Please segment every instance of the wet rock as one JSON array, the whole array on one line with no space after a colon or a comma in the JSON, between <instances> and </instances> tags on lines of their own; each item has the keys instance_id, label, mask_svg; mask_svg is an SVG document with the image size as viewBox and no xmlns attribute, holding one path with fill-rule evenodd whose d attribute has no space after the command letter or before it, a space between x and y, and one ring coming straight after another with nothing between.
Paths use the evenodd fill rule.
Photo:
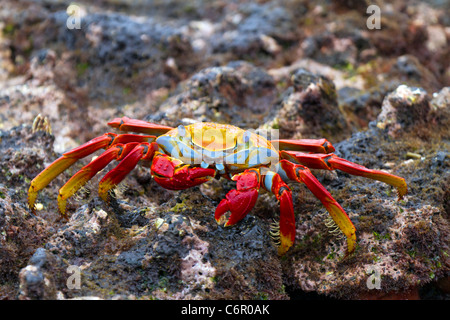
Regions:
<instances>
[{"instance_id":1,"label":"wet rock","mask_svg":"<svg viewBox=\"0 0 450 320\"><path fill-rule=\"evenodd\" d=\"M292 85L283 94L280 101L268 117L273 120L265 124L270 127L280 129L280 137L287 138L299 137L306 138L315 138L324 137L333 141L349 134L349 127L344 116L338 107L336 90L333 81L323 76L314 74L304 69L298 69L293 74L291 79Z\"/></svg>"},{"instance_id":2,"label":"wet rock","mask_svg":"<svg viewBox=\"0 0 450 320\"><path fill-rule=\"evenodd\" d=\"M49 115L52 121L60 117L59 109L59 105L64 103L64 98L60 90L59 91L55 85L41 86L32 86L25 84L18 85L12 85L0 91L0 109L2 112L0 119L4 129L10 129L21 124L15 120L21 117L26 121L24 123L31 124L38 113Z\"/></svg>"},{"instance_id":3,"label":"wet rock","mask_svg":"<svg viewBox=\"0 0 450 320\"><path fill-rule=\"evenodd\" d=\"M62 264L58 257L54 256L43 248L38 248L32 257L31 257L28 265L20 271L19 275L20 281L19 299L24 300L55 300L58 296L57 288L59 284L58 281L63 271Z\"/></svg>"},{"instance_id":4,"label":"wet rock","mask_svg":"<svg viewBox=\"0 0 450 320\"><path fill-rule=\"evenodd\" d=\"M295 39L295 28L294 17L291 11L284 7L271 2L261 4L248 3L240 5L237 11L230 11L224 20L231 22L223 25L223 29L218 29L224 34L211 38L212 44L213 52L231 52L238 58L265 52L271 54L276 54L280 52L281 48L277 41L291 41Z\"/></svg>"},{"instance_id":5,"label":"wet rock","mask_svg":"<svg viewBox=\"0 0 450 320\"><path fill-rule=\"evenodd\" d=\"M317 61L323 63L336 67L345 68L356 64L358 56L358 49L355 44L355 42L350 38L339 38L329 32L325 32L325 33L306 38L301 45L302 50L305 57L312 58Z\"/></svg>"},{"instance_id":6,"label":"wet rock","mask_svg":"<svg viewBox=\"0 0 450 320\"><path fill-rule=\"evenodd\" d=\"M424 25L414 19L410 19L406 14L397 14L398 12L386 8L385 14L381 15L381 21L380 23L383 27L381 32L372 32L368 33L371 42L382 55L401 55L410 52L415 54L419 53L423 50L426 43L427 35L426 30ZM397 19L392 19L394 15Z\"/></svg>"},{"instance_id":7,"label":"wet rock","mask_svg":"<svg viewBox=\"0 0 450 320\"><path fill-rule=\"evenodd\" d=\"M380 85L366 90L348 86L346 86L338 90L338 104L348 121L353 130L359 130L367 128L370 122L376 120L381 110L383 100L385 95L393 91L398 85L395 81L386 83Z\"/></svg>"},{"instance_id":8,"label":"wet rock","mask_svg":"<svg viewBox=\"0 0 450 320\"><path fill-rule=\"evenodd\" d=\"M51 232L48 222L42 218L30 215L26 203L26 187L30 180L36 173L36 168L42 165L46 152L38 149L52 144L52 139L49 135L41 133L32 134L29 126L20 126L8 131L0 131L0 146L3 151L0 157L0 254L0 277L2 284L0 291L0 296L17 297L18 277L20 269L25 267L34 250L48 237Z\"/></svg>"},{"instance_id":9,"label":"wet rock","mask_svg":"<svg viewBox=\"0 0 450 320\"><path fill-rule=\"evenodd\" d=\"M26 24L28 28L14 28L14 41L10 44L15 51L34 52L36 57L41 57L45 50L52 50L57 53L58 60L65 57L70 59L72 69L64 71L65 81L75 81L75 85L84 87L90 83L97 83L89 89L98 88L95 98L113 102L123 98L122 90L110 90L118 85L129 88L126 83L134 79L138 79L142 86L133 88L132 94L145 95L150 88L171 87L171 76L180 77L172 73L167 74L164 66L167 59L173 59L177 61L177 67L182 73L185 67L189 68L196 59L192 56L193 52L189 40L184 36L180 26L162 22L152 18L139 19L117 13L87 13L83 5L84 14L81 16L79 29L71 29L66 26L68 16L65 10L53 11L45 9L41 6L35 5L32 10L25 10L21 15L6 18L11 26L22 25L32 17L33 21ZM34 39L25 46L20 39ZM70 71L76 71L72 76L68 75ZM187 59L179 60L180 55Z\"/></svg>"},{"instance_id":10,"label":"wet rock","mask_svg":"<svg viewBox=\"0 0 450 320\"><path fill-rule=\"evenodd\" d=\"M78 145L74 140L76 135L86 131L82 128L88 124L88 120L82 125L76 123L75 118L80 117L88 111L86 106L78 108L77 103L85 102L85 92L72 82L76 77L72 77L73 71L65 59L60 60L55 58L55 51L48 49L41 49L31 60L30 66L26 73L26 78L20 77L18 81L7 82L5 86L0 89L0 126L5 130L24 124L31 125L36 117L40 114L48 119L50 125L56 133L55 152L63 152ZM22 122L17 121L21 117ZM24 82L25 78L29 81Z\"/></svg>"},{"instance_id":11,"label":"wet rock","mask_svg":"<svg viewBox=\"0 0 450 320\"><path fill-rule=\"evenodd\" d=\"M431 108L431 118L433 122L438 124L443 130L439 133L444 138L448 138L450 134L448 128L450 124L450 108L448 107L450 104L450 87L444 87L438 93L433 93L433 97L430 102Z\"/></svg>"},{"instance_id":12,"label":"wet rock","mask_svg":"<svg viewBox=\"0 0 450 320\"><path fill-rule=\"evenodd\" d=\"M52 235L44 247L52 253L65 258L85 256L89 252L96 255L100 249L97 245L92 245L101 242L105 233L111 232L110 229L113 229L116 222L113 215L110 218L107 213L102 209L98 209L98 198L90 200L91 206L85 205L80 206L71 216L69 221L59 230ZM83 201L89 201L88 198ZM68 207L70 211L71 206Z\"/></svg>"},{"instance_id":13,"label":"wet rock","mask_svg":"<svg viewBox=\"0 0 450 320\"><path fill-rule=\"evenodd\" d=\"M180 123L188 124L197 121L206 121L222 123L229 123L246 128L255 128L259 126L261 120L267 115L276 96L276 89L272 78L263 70L243 61L235 61L221 67L213 67L204 69L195 74L178 89L182 92L175 95L162 104L158 114L149 116L147 120L152 121L165 121L170 125L174 126Z\"/></svg>"},{"instance_id":14,"label":"wet rock","mask_svg":"<svg viewBox=\"0 0 450 320\"><path fill-rule=\"evenodd\" d=\"M386 129L392 137L397 136L399 131L406 132L416 131L417 133L418 128L423 127L426 122L431 121L430 117L430 105L429 98L425 90L418 88L412 88L405 85L401 85L384 100L381 112L377 120L377 126L382 129Z\"/></svg>"},{"instance_id":15,"label":"wet rock","mask_svg":"<svg viewBox=\"0 0 450 320\"><path fill-rule=\"evenodd\" d=\"M261 294L276 298L284 297L280 290L281 280L277 274L273 274L273 279L264 282L254 281L254 277L262 276L260 265L261 255L266 257L265 270L279 267L277 259L266 260L268 256L275 258L275 250L268 241L268 236L264 234L259 223L254 219L247 219L241 226L228 231L219 229L212 215L215 205L199 194L186 191L167 204L162 212L149 212L150 223L140 227L135 225L120 232L106 237L99 235L97 239L91 242L91 251L79 254L66 250L64 256L73 258L78 255L78 262L83 264L81 290L76 293L67 291L67 297L95 295L107 299L111 299L111 292L124 296L132 292L134 296L164 299L204 299L208 297L234 297L253 298ZM66 232L62 232L54 237L63 240L57 247L69 247L65 244L72 239ZM228 286L232 278L238 278L243 282L238 293ZM83 232L87 227L77 227L78 233ZM84 248L83 242L76 243L78 248ZM231 249L235 258L228 257ZM248 231L249 226L258 232ZM203 200L203 208L198 204ZM183 205L178 202L181 197Z\"/></svg>"},{"instance_id":16,"label":"wet rock","mask_svg":"<svg viewBox=\"0 0 450 320\"><path fill-rule=\"evenodd\" d=\"M393 66L390 72L390 77L397 78L404 83L408 84L410 86L425 86L424 89L429 90L433 90L440 87L439 82L434 74L419 62L419 61L415 56L411 55L403 55L398 58L396 62Z\"/></svg>"}]
</instances>

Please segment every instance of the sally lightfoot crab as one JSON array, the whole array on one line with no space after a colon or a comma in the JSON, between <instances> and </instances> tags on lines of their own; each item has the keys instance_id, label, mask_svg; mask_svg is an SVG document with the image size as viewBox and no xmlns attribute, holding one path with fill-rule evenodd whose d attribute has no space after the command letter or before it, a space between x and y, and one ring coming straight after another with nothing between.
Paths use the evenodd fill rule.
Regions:
<instances>
[{"instance_id":1,"label":"sally lightfoot crab","mask_svg":"<svg viewBox=\"0 0 450 320\"><path fill-rule=\"evenodd\" d=\"M112 120L108 125L121 131L131 131L137 134L125 134L106 133L62 155L32 180L28 195L28 203L33 213L38 191L44 188L58 175L77 161L101 149L107 150L82 168L60 189L58 197L58 206L62 216L66 216L66 201L95 175L113 160L120 161L118 165L106 174L99 183L99 196L107 202L109 191L116 187L140 161L149 164L153 179L162 187L173 190L181 190L202 184L213 178L223 177L236 182L236 189L231 190L216 208L215 217L217 222L231 227L245 217L255 205L260 188L272 193L280 203L280 217L277 229L274 233L277 238L279 255L285 254L295 241L295 218L291 191L287 183L291 181L302 182L320 200L329 213L336 226L347 238L347 253L353 252L356 244L355 227L341 206L311 173L310 169L339 170L351 174L381 181L397 188L399 200L407 193L407 186L403 178L382 171L369 169L341 158L332 153L335 148L325 139L269 140L258 134L230 125L211 123L199 123L173 128L124 117Z\"/></svg>"}]
</instances>

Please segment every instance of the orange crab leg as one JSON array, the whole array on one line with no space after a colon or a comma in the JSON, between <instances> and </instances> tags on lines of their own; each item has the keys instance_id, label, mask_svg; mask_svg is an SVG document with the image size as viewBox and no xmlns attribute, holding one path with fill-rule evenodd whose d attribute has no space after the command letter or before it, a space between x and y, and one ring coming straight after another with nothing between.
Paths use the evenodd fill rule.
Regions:
<instances>
[{"instance_id":1,"label":"orange crab leg","mask_svg":"<svg viewBox=\"0 0 450 320\"><path fill-rule=\"evenodd\" d=\"M150 123L142 120L132 119L125 117L120 118L116 118L109 122L108 123L109 126L116 128L122 131L128 131L144 133L158 136L167 132L173 129L172 127Z\"/></svg>"},{"instance_id":2,"label":"orange crab leg","mask_svg":"<svg viewBox=\"0 0 450 320\"><path fill-rule=\"evenodd\" d=\"M65 216L66 201L101 170L105 168L112 160L119 160L129 153L138 143L129 143L125 145L121 144L117 144L108 149L103 153L81 169L67 181L65 185L59 190L58 201L58 205L61 215Z\"/></svg>"},{"instance_id":3,"label":"orange crab leg","mask_svg":"<svg viewBox=\"0 0 450 320\"><path fill-rule=\"evenodd\" d=\"M307 167L299 164L295 164L287 160L280 160L280 166L289 179L304 183L311 192L322 202L334 221L347 238L347 250L348 254L354 251L356 244L356 240L355 227L343 209L325 188L320 183L314 176Z\"/></svg>"},{"instance_id":4,"label":"orange crab leg","mask_svg":"<svg viewBox=\"0 0 450 320\"><path fill-rule=\"evenodd\" d=\"M98 137L97 137L86 143L64 154L50 165L31 181L30 187L28 193L28 203L30 208L34 213L34 204L36 200L38 191L44 188L61 173L72 165L78 160L102 148L108 147L113 141L117 135L112 133L108 133Z\"/></svg>"},{"instance_id":5,"label":"orange crab leg","mask_svg":"<svg viewBox=\"0 0 450 320\"><path fill-rule=\"evenodd\" d=\"M343 171L352 175L361 176L383 182L397 188L399 201L407 192L407 185L404 179L400 177L378 170L373 170L338 157L334 154L308 154L292 151L282 151L280 153L282 158L294 160L310 168L316 169L335 170L337 169Z\"/></svg>"},{"instance_id":6,"label":"orange crab leg","mask_svg":"<svg viewBox=\"0 0 450 320\"><path fill-rule=\"evenodd\" d=\"M225 199L220 202L215 212L215 218L218 223L221 224L226 221L225 226L232 226L244 218L251 210L254 206L258 197L258 191L260 187L260 175L259 170L253 169L248 169L243 172L232 177L232 180L236 181L236 188L228 192ZM225 213L230 210L231 214L227 220L225 214Z\"/></svg>"},{"instance_id":7,"label":"orange crab leg","mask_svg":"<svg viewBox=\"0 0 450 320\"><path fill-rule=\"evenodd\" d=\"M73 149L70 151L65 153L51 164L31 181L28 193L28 204L33 213L35 209L34 205L37 197L38 192L44 188L60 174L72 165L77 161L91 154L100 149L105 149L119 143L138 142L150 140L156 138L153 136L148 136L129 134L118 135L113 133L107 133L98 137L97 137L82 145Z\"/></svg>"},{"instance_id":8,"label":"orange crab leg","mask_svg":"<svg viewBox=\"0 0 450 320\"><path fill-rule=\"evenodd\" d=\"M284 150L299 151L321 153L327 153L334 152L335 150L331 143L325 139L300 139L296 140L288 139L283 139L279 140L271 140L272 145L278 146L278 150Z\"/></svg>"}]
</instances>

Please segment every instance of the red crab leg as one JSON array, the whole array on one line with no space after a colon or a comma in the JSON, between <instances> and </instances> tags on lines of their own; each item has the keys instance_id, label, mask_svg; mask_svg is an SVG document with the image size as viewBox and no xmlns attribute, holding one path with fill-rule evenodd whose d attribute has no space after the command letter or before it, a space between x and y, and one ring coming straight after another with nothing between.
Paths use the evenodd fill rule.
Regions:
<instances>
[{"instance_id":1,"label":"red crab leg","mask_svg":"<svg viewBox=\"0 0 450 320\"><path fill-rule=\"evenodd\" d=\"M293 244L295 240L295 235L296 231L295 224L295 218L292 197L292 193L290 189L282 179L279 174L268 170L263 177L263 187L268 191L272 192L280 202L280 215L279 228L280 244L278 248L278 255L284 255Z\"/></svg>"},{"instance_id":2,"label":"red crab leg","mask_svg":"<svg viewBox=\"0 0 450 320\"><path fill-rule=\"evenodd\" d=\"M284 139L279 140L271 140L272 144L278 147L279 150L284 150L299 151L321 153L327 153L334 152L335 150L331 143L325 139L300 139L296 140Z\"/></svg>"},{"instance_id":3,"label":"red crab leg","mask_svg":"<svg viewBox=\"0 0 450 320\"><path fill-rule=\"evenodd\" d=\"M258 170L254 169L248 169L243 172L235 175L231 179L236 182L236 188L228 192L225 199L220 202L215 212L215 218L218 223L221 224L226 221L225 226L231 226L235 224L245 217L255 205L258 195L258 191L260 187L260 174ZM225 214L229 210L231 213L227 221Z\"/></svg>"},{"instance_id":4,"label":"red crab leg","mask_svg":"<svg viewBox=\"0 0 450 320\"><path fill-rule=\"evenodd\" d=\"M334 221L347 238L347 248L348 254L354 251L356 243L355 227L343 209L325 188L320 183L314 176L307 167L299 164L295 164L287 160L281 160L280 163L281 168L285 173L289 179L300 182L305 184L310 191L322 202Z\"/></svg>"},{"instance_id":5,"label":"red crab leg","mask_svg":"<svg viewBox=\"0 0 450 320\"><path fill-rule=\"evenodd\" d=\"M109 122L108 121L108 125L114 128L116 128L122 131L129 131L149 134L158 136L167 132L173 129L172 127L155 124L144 121L143 120L131 119L127 117L123 117L121 118L116 118Z\"/></svg>"},{"instance_id":6,"label":"red crab leg","mask_svg":"<svg viewBox=\"0 0 450 320\"><path fill-rule=\"evenodd\" d=\"M34 214L35 209L34 205L37 197L37 193L44 188L61 173L71 166L78 160L87 156L102 148L108 148L116 144L120 143L137 142L146 141L156 138L153 136L148 136L129 134L118 135L113 133L106 133L103 135L95 138L84 144L65 153L51 164L31 181L28 193L28 205Z\"/></svg>"},{"instance_id":7,"label":"red crab leg","mask_svg":"<svg viewBox=\"0 0 450 320\"><path fill-rule=\"evenodd\" d=\"M170 190L183 190L203 183L208 181L215 176L215 170L210 168L192 167L178 160L164 154L158 153L154 158L152 163L151 170L154 180L163 187Z\"/></svg>"},{"instance_id":8,"label":"red crab leg","mask_svg":"<svg viewBox=\"0 0 450 320\"><path fill-rule=\"evenodd\" d=\"M117 144L109 148L103 153L81 169L67 181L65 185L59 190L58 201L58 205L61 215L65 216L66 201L101 170L105 168L112 160L119 160L129 153L138 143L129 143L125 145L121 144Z\"/></svg>"},{"instance_id":9,"label":"red crab leg","mask_svg":"<svg viewBox=\"0 0 450 320\"><path fill-rule=\"evenodd\" d=\"M407 185L404 179L400 177L378 170L373 170L338 157L334 154L307 154L299 152L289 151L281 151L281 157L287 159L292 159L310 168L316 169L335 170L337 169L343 171L352 175L361 176L383 182L397 188L399 201L407 192Z\"/></svg>"},{"instance_id":10,"label":"red crab leg","mask_svg":"<svg viewBox=\"0 0 450 320\"><path fill-rule=\"evenodd\" d=\"M104 201L108 202L108 192L120 183L135 167L140 160L151 161L159 147L155 141L151 143L141 143L135 146L129 151L127 153L125 157L120 157L121 162L114 168L105 175L100 182L98 191L99 195Z\"/></svg>"}]
</instances>

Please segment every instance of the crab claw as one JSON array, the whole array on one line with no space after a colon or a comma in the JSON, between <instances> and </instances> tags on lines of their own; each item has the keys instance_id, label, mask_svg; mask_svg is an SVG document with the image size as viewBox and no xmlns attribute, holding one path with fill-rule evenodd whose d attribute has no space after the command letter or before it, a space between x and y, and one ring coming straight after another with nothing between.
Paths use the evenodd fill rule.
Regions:
<instances>
[{"instance_id":1,"label":"crab claw","mask_svg":"<svg viewBox=\"0 0 450 320\"><path fill-rule=\"evenodd\" d=\"M215 176L215 170L211 168L191 167L178 160L163 154L157 154L154 158L152 163L151 170L154 180L163 187L170 190L183 190L206 182Z\"/></svg>"},{"instance_id":2,"label":"crab claw","mask_svg":"<svg viewBox=\"0 0 450 320\"><path fill-rule=\"evenodd\" d=\"M260 173L256 170L247 169L242 173L233 176L232 180L237 181L237 187L227 193L226 198L221 201L215 211L215 218L218 223L221 224L226 221L225 226L232 226L244 218L254 206L256 202L260 185ZM229 210L231 213L227 221L225 214Z\"/></svg>"}]
</instances>

